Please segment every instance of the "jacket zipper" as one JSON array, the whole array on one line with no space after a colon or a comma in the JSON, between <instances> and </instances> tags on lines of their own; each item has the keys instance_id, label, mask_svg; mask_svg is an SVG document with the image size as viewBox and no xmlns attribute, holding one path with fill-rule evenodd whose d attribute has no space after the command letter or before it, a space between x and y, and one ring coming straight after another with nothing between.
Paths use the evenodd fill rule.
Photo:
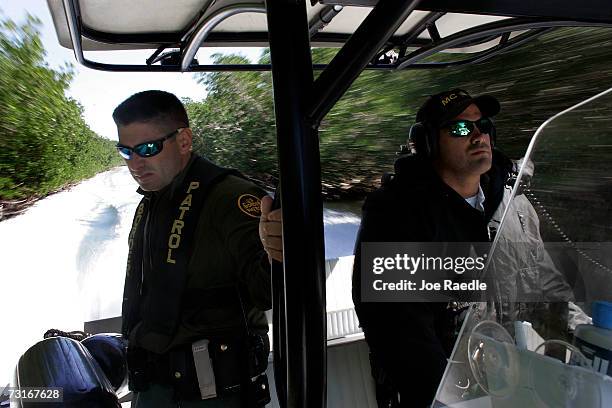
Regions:
<instances>
[{"instance_id":1,"label":"jacket zipper","mask_svg":"<svg viewBox=\"0 0 612 408\"><path fill-rule=\"evenodd\" d=\"M153 197L144 197L148 202L147 211L144 229L143 238L145 241L147 251L145 260L145 256L142 257L141 278L140 286L139 290L139 294L142 295L144 283L145 267L144 263L148 262L149 266L149 270L152 270L151 249L151 240L150 221L151 215L154 209L154 205L157 204L156 200L153 200Z\"/></svg>"}]
</instances>

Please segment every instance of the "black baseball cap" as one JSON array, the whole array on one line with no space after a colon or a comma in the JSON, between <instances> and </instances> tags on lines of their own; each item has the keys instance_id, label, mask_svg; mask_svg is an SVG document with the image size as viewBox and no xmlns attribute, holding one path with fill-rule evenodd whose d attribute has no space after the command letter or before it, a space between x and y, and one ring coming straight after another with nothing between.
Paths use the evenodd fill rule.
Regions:
<instances>
[{"instance_id":1,"label":"black baseball cap","mask_svg":"<svg viewBox=\"0 0 612 408\"><path fill-rule=\"evenodd\" d=\"M490 95L483 95L475 97L471 97L465 90L459 89L452 90L443 92L428 97L428 98L418 111L416 117L415 121L438 127L450 121L466 109L471 104L475 104L480 110L484 117L491 117L500 112L500 105L497 99Z\"/></svg>"}]
</instances>

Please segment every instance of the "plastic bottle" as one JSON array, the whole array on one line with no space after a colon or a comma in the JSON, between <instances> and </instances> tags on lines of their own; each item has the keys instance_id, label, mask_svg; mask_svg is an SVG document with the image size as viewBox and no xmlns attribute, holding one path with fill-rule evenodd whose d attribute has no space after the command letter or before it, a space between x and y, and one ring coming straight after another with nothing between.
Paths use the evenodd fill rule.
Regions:
<instances>
[{"instance_id":1,"label":"plastic bottle","mask_svg":"<svg viewBox=\"0 0 612 408\"><path fill-rule=\"evenodd\" d=\"M594 370L612 377L612 302L597 301L592 303L592 314L593 324L583 324L576 327L574 335L574 343L592 364Z\"/></svg>"}]
</instances>

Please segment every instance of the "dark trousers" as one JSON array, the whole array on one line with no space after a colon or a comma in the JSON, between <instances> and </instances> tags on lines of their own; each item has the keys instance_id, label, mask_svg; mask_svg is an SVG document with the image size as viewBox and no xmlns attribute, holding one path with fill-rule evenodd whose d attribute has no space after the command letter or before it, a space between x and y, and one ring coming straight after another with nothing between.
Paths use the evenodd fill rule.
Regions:
<instances>
[{"instance_id":1,"label":"dark trousers","mask_svg":"<svg viewBox=\"0 0 612 408\"><path fill-rule=\"evenodd\" d=\"M444 372L452 343L446 340L450 327L441 319L445 319L444 308L435 304L417 304L405 305L391 304L376 310L372 310L373 314L362 312L359 316L370 351L372 373L377 385L377 400L380 408L421 408L430 407Z\"/></svg>"}]
</instances>

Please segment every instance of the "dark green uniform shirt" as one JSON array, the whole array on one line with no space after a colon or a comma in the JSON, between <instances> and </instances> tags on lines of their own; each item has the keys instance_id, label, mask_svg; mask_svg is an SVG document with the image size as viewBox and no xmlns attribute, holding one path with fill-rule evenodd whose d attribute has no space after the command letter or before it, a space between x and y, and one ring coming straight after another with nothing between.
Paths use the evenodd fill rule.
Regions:
<instances>
[{"instance_id":1,"label":"dark green uniform shirt","mask_svg":"<svg viewBox=\"0 0 612 408\"><path fill-rule=\"evenodd\" d=\"M231 174L224 177L209 189L203 204L194 236L193 251L188 266L188 277L186 291L197 290L208 290L235 285L239 287L249 328L260 333L267 332L268 326L264 311L271 308L271 290L270 267L267 256L260 241L258 232L260 212L260 200L266 193L251 182L235 175ZM211 309L210 304L199 309L197 300L191 299L191 306L183 308L176 332L169 344L164 349L160 349L158 339L140 331L138 325L130 332L130 341L137 339L138 345L154 352L161 353L175 346L190 344L194 341L230 328L229 325L235 324L226 316L222 307ZM167 188L152 194L152 203L150 207L149 222L155 223L160 214L156 214L156 200L168 200L183 181L194 159L192 158L185 170L180 173ZM144 245L148 245L152 253L160 251L165 254L168 249L167 237L153 236L147 242L146 233ZM147 290L147 277L144 276L142 305L150 294Z\"/></svg>"},{"instance_id":2,"label":"dark green uniform shirt","mask_svg":"<svg viewBox=\"0 0 612 408\"><path fill-rule=\"evenodd\" d=\"M258 232L260 209L260 200L266 193L250 182L234 175L229 175L211 189L207 197L199 220L194 251L189 264L188 289L198 288L207 289L239 283L243 294L248 294L244 300L250 327L261 332L268 332L268 324L263 311L271 308L271 290L270 267L267 256L262 246ZM225 322L218 316L197 312L192 315L183 317L173 344L183 344L199 333L223 328Z\"/></svg>"}]
</instances>

